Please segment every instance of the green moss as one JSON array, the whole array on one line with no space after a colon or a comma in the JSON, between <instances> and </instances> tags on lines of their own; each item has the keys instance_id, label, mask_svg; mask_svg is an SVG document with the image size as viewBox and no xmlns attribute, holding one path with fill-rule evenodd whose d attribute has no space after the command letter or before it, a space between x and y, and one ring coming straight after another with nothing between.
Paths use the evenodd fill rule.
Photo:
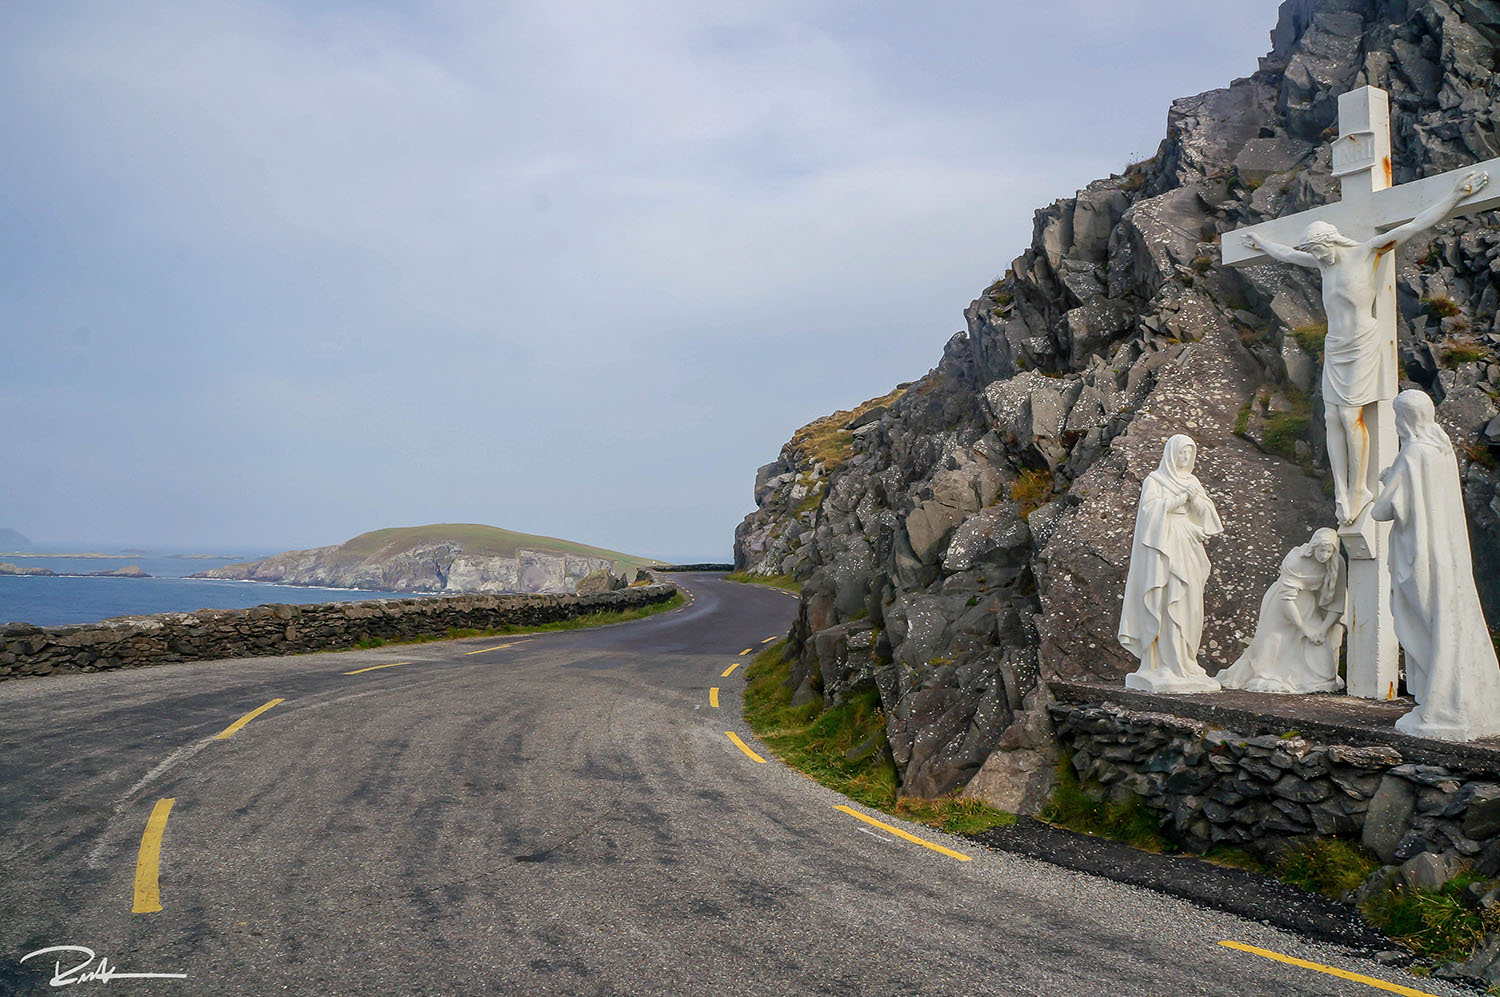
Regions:
<instances>
[{"instance_id":1,"label":"green moss","mask_svg":"<svg viewBox=\"0 0 1500 997\"><path fill-rule=\"evenodd\" d=\"M1326 336L1328 332L1326 323L1317 323L1295 327L1290 333L1299 346L1306 352L1317 357L1320 361L1324 358Z\"/></svg>"},{"instance_id":2,"label":"green moss","mask_svg":"<svg viewBox=\"0 0 1500 997\"><path fill-rule=\"evenodd\" d=\"M1195 272L1201 275L1207 273L1214 263L1212 257L1205 255L1201 255L1192 260L1192 267Z\"/></svg>"},{"instance_id":3,"label":"green moss","mask_svg":"<svg viewBox=\"0 0 1500 997\"><path fill-rule=\"evenodd\" d=\"M1240 436L1244 436L1247 432L1252 415L1252 408L1248 403L1238 413L1233 430L1234 434Z\"/></svg>"}]
</instances>

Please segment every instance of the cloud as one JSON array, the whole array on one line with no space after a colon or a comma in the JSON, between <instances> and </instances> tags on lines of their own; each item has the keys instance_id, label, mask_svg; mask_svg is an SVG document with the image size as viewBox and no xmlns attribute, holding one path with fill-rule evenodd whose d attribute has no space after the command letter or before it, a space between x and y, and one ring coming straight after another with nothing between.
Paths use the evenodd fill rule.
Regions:
<instances>
[{"instance_id":1,"label":"cloud","mask_svg":"<svg viewBox=\"0 0 1500 997\"><path fill-rule=\"evenodd\" d=\"M434 3L419 6L267 3L61 4L0 11L0 129L26 138L0 153L0 217L15 237L0 252L0 355L14 379L0 395L0 416L37 428L13 441L15 458L48 468L0 518L31 535L279 545L335 542L365 527L468 518L646 552L725 554L754 472L801 422L922 374L961 322L961 308L1026 245L1032 209L1155 148L1169 97L1223 82L1226 51L1261 52L1273 4L1226 12L1207 5L1066 3L873 8L856 4ZM121 483L111 504L60 500L101 476Z\"/></svg>"}]
</instances>

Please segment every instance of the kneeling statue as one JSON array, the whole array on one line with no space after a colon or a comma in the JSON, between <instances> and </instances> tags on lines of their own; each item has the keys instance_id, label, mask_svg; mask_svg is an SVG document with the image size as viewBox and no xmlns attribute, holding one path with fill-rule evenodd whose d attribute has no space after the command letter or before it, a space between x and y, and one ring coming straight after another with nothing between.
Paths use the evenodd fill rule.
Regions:
<instances>
[{"instance_id":1,"label":"kneeling statue","mask_svg":"<svg viewBox=\"0 0 1500 997\"><path fill-rule=\"evenodd\" d=\"M1345 687L1338 675L1338 657L1343 638L1346 597L1343 564L1337 531L1327 528L1316 530L1309 542L1293 549L1283 560L1278 578L1264 595L1254 637L1241 658L1215 677L1224 688L1277 693L1302 693L1335 692Z\"/></svg>"}]
</instances>

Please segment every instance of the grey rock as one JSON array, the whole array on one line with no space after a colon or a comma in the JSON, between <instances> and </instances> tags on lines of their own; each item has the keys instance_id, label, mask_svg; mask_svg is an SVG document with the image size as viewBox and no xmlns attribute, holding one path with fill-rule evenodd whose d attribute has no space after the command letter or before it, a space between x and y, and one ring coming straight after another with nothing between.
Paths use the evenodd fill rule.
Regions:
<instances>
[{"instance_id":1,"label":"grey rock","mask_svg":"<svg viewBox=\"0 0 1500 997\"><path fill-rule=\"evenodd\" d=\"M1440 888L1465 868L1468 864L1459 856L1453 853L1445 853L1423 852L1402 863L1400 869L1401 879L1409 888L1434 891Z\"/></svg>"},{"instance_id":2,"label":"grey rock","mask_svg":"<svg viewBox=\"0 0 1500 997\"><path fill-rule=\"evenodd\" d=\"M1487 783L1473 785L1462 826L1464 835L1472 839L1482 839L1491 837L1500 832L1500 785Z\"/></svg>"},{"instance_id":3,"label":"grey rock","mask_svg":"<svg viewBox=\"0 0 1500 997\"><path fill-rule=\"evenodd\" d=\"M1382 780L1374 796L1370 799L1361 836L1361 843L1385 863L1390 864L1395 859L1397 847L1406 833L1408 822L1415 809L1415 789L1406 780L1387 774Z\"/></svg>"}]
</instances>

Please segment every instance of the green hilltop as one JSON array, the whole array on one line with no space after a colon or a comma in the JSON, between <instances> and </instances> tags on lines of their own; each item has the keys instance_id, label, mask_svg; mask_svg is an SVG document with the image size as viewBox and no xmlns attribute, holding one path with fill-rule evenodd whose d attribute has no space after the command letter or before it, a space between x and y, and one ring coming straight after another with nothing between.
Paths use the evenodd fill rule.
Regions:
<instances>
[{"instance_id":1,"label":"green hilltop","mask_svg":"<svg viewBox=\"0 0 1500 997\"><path fill-rule=\"evenodd\" d=\"M479 524L431 524L423 526L379 529L356 536L330 551L330 560L342 563L359 562L375 557L388 557L424 544L451 542L458 544L466 554L513 557L523 548L610 559L623 567L649 567L662 562L656 560L551 537L527 534Z\"/></svg>"}]
</instances>

